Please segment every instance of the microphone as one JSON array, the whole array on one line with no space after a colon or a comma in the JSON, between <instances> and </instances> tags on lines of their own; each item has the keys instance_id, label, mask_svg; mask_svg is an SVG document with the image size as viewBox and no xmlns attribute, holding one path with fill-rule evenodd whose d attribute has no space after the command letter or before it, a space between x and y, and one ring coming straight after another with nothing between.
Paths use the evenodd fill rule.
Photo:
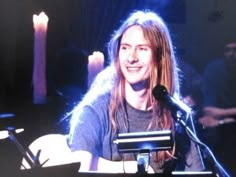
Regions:
<instances>
[{"instance_id":1,"label":"microphone","mask_svg":"<svg viewBox=\"0 0 236 177\"><path fill-rule=\"evenodd\" d=\"M176 99L170 95L169 94L166 88L162 85L158 85L153 88L152 93L154 97L171 111L172 117L182 125L188 133L187 133L189 137L192 141L196 143L197 147L197 149L203 169L206 169L205 166L202 155L200 150L204 150L203 152L206 157L214 164L214 170L220 175L218 176L226 177L230 177L230 176L221 165L214 156L214 155L207 145L205 144L197 137L196 132L191 116L186 115L191 113L191 108L187 105L181 101ZM187 118L189 117L190 118L191 124L191 129L187 124Z\"/></svg>"},{"instance_id":2,"label":"microphone","mask_svg":"<svg viewBox=\"0 0 236 177\"><path fill-rule=\"evenodd\" d=\"M153 88L152 93L155 99L159 101L161 103L168 109L170 110L173 117L174 118L178 120L178 119L182 119L187 114L191 113L192 110L191 109L188 105L183 102L182 101L175 98L170 95L164 85L158 85Z\"/></svg>"}]
</instances>

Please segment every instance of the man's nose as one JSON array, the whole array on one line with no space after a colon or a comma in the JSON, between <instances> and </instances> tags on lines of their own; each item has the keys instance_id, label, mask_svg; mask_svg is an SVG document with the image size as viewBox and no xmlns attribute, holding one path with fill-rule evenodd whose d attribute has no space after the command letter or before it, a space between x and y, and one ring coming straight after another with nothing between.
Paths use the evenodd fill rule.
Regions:
<instances>
[{"instance_id":1,"label":"man's nose","mask_svg":"<svg viewBox=\"0 0 236 177\"><path fill-rule=\"evenodd\" d=\"M137 62L138 60L137 52L136 49L134 49L130 51L130 54L128 58L128 62L133 63L133 62Z\"/></svg>"}]
</instances>

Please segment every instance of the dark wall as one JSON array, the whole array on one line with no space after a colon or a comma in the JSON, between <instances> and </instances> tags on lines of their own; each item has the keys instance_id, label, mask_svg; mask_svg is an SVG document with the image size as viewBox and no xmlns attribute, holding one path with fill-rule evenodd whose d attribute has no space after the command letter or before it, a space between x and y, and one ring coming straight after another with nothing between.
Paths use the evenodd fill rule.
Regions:
<instances>
[{"instance_id":1,"label":"dark wall","mask_svg":"<svg viewBox=\"0 0 236 177\"><path fill-rule=\"evenodd\" d=\"M86 56L96 49L105 52L106 44L114 28L118 26L123 18L133 9L141 9L150 8L161 14L166 21L173 23L185 23L185 1L161 1L158 3L155 1L148 1L140 0L128 2L124 0L100 0L96 1L92 0L71 0L69 1L65 0L53 2L44 0L40 1L24 0L20 1L12 0L2 0L0 8L1 15L0 19L1 23L0 34L0 45L1 71L4 82L7 88L7 92L12 91L10 94L23 94L30 95L31 87L31 83L33 59L33 29L32 18L33 14L39 14L42 10L49 16L47 39L47 57L49 86L53 83L55 75L54 73L58 64L58 53L65 48L69 48L74 47L82 58L77 62L78 68L81 72L75 73L81 75L78 77L86 77L86 69L85 67L87 60ZM86 80L82 79L77 81L83 85Z\"/></svg>"},{"instance_id":2,"label":"dark wall","mask_svg":"<svg viewBox=\"0 0 236 177\"><path fill-rule=\"evenodd\" d=\"M168 24L176 47L178 56L182 57L190 63L200 71L202 71L208 62L221 54L221 50L225 41L229 39L236 39L235 10L235 1L221 1L211 0L207 1L185 0L53 0L55 1L43 0L38 1L32 0L0 0L0 115L6 112L10 112L15 115L12 119L4 118L0 119L0 131L6 126L12 125L25 128L25 132L19 136L25 146L36 138L47 133L63 132L63 128L57 127L58 123L67 111L71 109L76 101L82 93L86 90L87 62L87 56L96 50L103 51L106 55L106 44L113 31L128 14L131 10L148 8L159 13ZM32 81L33 49L34 33L32 19L33 14L39 14L43 10L49 17L47 36L47 71L48 93L48 103L44 105L32 105ZM8 165L6 159L10 156L11 160L15 158L16 150L8 140L0 142L0 155L1 159L0 164ZM215 12L222 12L222 16L214 16Z\"/></svg>"}]
</instances>

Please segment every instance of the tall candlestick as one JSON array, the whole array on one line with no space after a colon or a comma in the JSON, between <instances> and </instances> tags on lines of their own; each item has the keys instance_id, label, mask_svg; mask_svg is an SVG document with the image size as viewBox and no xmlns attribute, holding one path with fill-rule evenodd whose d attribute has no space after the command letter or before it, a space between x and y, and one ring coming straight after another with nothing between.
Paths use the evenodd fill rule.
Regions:
<instances>
[{"instance_id":1,"label":"tall candlestick","mask_svg":"<svg viewBox=\"0 0 236 177\"><path fill-rule=\"evenodd\" d=\"M46 39L48 19L47 15L43 12L42 12L38 15L33 15L34 38L34 55L33 76L33 103L37 104L41 104L46 103L47 99L47 93L46 72Z\"/></svg>"},{"instance_id":2,"label":"tall candlestick","mask_svg":"<svg viewBox=\"0 0 236 177\"><path fill-rule=\"evenodd\" d=\"M104 66L104 57L103 53L102 53L98 51L94 51L96 52L92 52L94 53L88 57L88 82L87 80L88 84L88 88L90 87L94 79L98 73L102 70L103 70Z\"/></svg>"}]
</instances>

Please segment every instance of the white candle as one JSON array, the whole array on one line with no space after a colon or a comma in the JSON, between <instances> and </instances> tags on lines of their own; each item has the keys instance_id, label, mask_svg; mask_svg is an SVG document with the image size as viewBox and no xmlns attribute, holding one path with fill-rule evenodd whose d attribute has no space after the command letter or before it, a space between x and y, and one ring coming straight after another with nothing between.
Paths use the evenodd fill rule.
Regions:
<instances>
[{"instance_id":1,"label":"white candle","mask_svg":"<svg viewBox=\"0 0 236 177\"><path fill-rule=\"evenodd\" d=\"M94 51L96 52L92 52L94 53L88 57L88 82L87 80L88 84L88 88L90 87L94 79L98 73L102 70L103 70L104 66L104 57L103 53L102 53L98 51Z\"/></svg>"},{"instance_id":2,"label":"white candle","mask_svg":"<svg viewBox=\"0 0 236 177\"><path fill-rule=\"evenodd\" d=\"M33 15L34 38L34 56L33 77L33 102L36 104L42 104L46 102L47 98L47 93L46 72L46 37L48 20L49 20L47 16L44 12L42 12L38 15Z\"/></svg>"}]
</instances>

